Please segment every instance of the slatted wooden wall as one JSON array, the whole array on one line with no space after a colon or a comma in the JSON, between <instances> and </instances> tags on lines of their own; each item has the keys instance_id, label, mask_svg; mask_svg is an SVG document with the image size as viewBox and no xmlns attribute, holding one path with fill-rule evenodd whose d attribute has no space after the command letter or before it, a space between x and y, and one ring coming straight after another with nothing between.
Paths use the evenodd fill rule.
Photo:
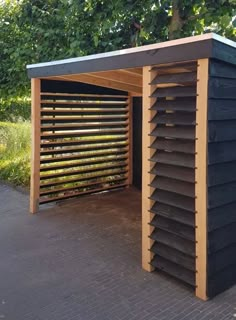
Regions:
<instances>
[{"instance_id":1,"label":"slatted wooden wall","mask_svg":"<svg viewBox=\"0 0 236 320\"><path fill-rule=\"evenodd\" d=\"M152 228L151 238L153 243L150 249L150 262L153 267L181 280L195 288L195 275L196 269L195 262L196 254L195 249L196 245L195 232L195 148L196 98L197 62L190 63L152 67L149 76L150 83L145 83L151 87L149 100L144 97L143 112L149 113L152 126L151 132L150 147L152 151L149 165L151 181L150 208L150 224ZM146 170L143 174L149 174ZM148 188L144 184L142 188Z\"/></svg>"},{"instance_id":2,"label":"slatted wooden wall","mask_svg":"<svg viewBox=\"0 0 236 320\"><path fill-rule=\"evenodd\" d=\"M41 204L86 194L127 186L130 180L129 174L132 161L130 150L131 121L129 121L131 104L129 96L123 95L70 94L62 93L41 92L40 96L39 117L38 125L40 126L39 133L40 152L39 157L39 204ZM38 197L34 197L33 202Z\"/></svg>"},{"instance_id":3,"label":"slatted wooden wall","mask_svg":"<svg viewBox=\"0 0 236 320\"><path fill-rule=\"evenodd\" d=\"M209 88L208 113L208 190L209 197L208 202L208 285L207 287L208 296L212 297L235 283L236 283L236 66L216 60L210 60Z\"/></svg>"}]
</instances>

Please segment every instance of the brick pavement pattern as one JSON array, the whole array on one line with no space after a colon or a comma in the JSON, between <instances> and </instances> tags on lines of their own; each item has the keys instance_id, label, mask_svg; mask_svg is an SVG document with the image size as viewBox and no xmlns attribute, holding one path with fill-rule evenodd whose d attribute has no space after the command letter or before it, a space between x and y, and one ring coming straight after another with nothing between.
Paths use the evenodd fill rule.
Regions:
<instances>
[{"instance_id":1,"label":"brick pavement pattern","mask_svg":"<svg viewBox=\"0 0 236 320\"><path fill-rule=\"evenodd\" d=\"M194 297L193 291L157 272L147 273L141 269L141 226L140 193L134 189L125 190L89 196L64 202L57 205L49 205L41 209L40 213L33 216L28 214L28 196L1 183L0 188L0 320L146 320L211 320L223 320L236 319L236 286L221 294L210 301L203 302Z\"/></svg>"}]
</instances>

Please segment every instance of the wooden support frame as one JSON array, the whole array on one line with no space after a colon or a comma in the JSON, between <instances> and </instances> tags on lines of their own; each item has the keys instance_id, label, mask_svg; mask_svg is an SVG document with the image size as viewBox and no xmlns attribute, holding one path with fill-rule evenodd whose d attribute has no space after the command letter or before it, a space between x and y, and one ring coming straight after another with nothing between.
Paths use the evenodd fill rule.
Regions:
<instances>
[{"instance_id":1,"label":"wooden support frame","mask_svg":"<svg viewBox=\"0 0 236 320\"><path fill-rule=\"evenodd\" d=\"M196 185L195 192L196 198L195 202L196 216L195 222L196 226L196 296L203 300L207 300L207 209L208 195L207 180L208 136L207 128L208 128L207 120L208 106L208 87L209 59L198 60L197 77L198 81L197 83L196 128L196 166L195 174L196 178Z\"/></svg>"},{"instance_id":2,"label":"wooden support frame","mask_svg":"<svg viewBox=\"0 0 236 320\"><path fill-rule=\"evenodd\" d=\"M150 250L152 245L154 241L150 237L154 227L150 226L153 215L150 211L153 204L153 201L149 199L153 191L153 189L150 185L154 176L150 172L153 165L150 160L154 152L150 147L155 137L149 136L155 125L150 122L156 112L149 109L154 102L155 99L149 98L155 89L155 86L150 85L153 78L150 66L143 67L143 110L142 133L142 265L143 269L150 272L154 270L150 263L153 257L153 254Z\"/></svg>"},{"instance_id":3,"label":"wooden support frame","mask_svg":"<svg viewBox=\"0 0 236 320\"><path fill-rule=\"evenodd\" d=\"M134 85L121 82L104 78L99 76L98 74L94 75L92 72L88 74L64 75L60 76L50 77L50 79L56 80L73 81L77 82L76 81L94 85L110 88L140 94L142 94L142 86Z\"/></svg>"},{"instance_id":4,"label":"wooden support frame","mask_svg":"<svg viewBox=\"0 0 236 320\"><path fill-rule=\"evenodd\" d=\"M129 116L128 119L128 126L129 130L128 132L129 138L128 136L129 144L129 153L128 157L129 161L128 168L128 182L129 186L132 185L133 181L133 98L130 93L128 99Z\"/></svg>"},{"instance_id":5,"label":"wooden support frame","mask_svg":"<svg viewBox=\"0 0 236 320\"><path fill-rule=\"evenodd\" d=\"M32 126L31 157L31 166L30 201L30 213L35 214L38 210L39 204L40 182L40 100L41 84L41 80L34 77L31 81L31 116Z\"/></svg>"}]
</instances>

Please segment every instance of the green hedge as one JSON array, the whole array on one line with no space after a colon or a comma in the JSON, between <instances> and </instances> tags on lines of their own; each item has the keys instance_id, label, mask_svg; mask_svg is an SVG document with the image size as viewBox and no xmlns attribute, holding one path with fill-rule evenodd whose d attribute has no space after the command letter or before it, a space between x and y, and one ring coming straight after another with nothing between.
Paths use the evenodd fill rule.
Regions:
<instances>
[{"instance_id":1,"label":"green hedge","mask_svg":"<svg viewBox=\"0 0 236 320\"><path fill-rule=\"evenodd\" d=\"M0 121L18 122L19 120L23 121L28 120L30 120L30 116L31 112L30 107L30 99L27 97L18 97L18 98L0 99Z\"/></svg>"}]
</instances>

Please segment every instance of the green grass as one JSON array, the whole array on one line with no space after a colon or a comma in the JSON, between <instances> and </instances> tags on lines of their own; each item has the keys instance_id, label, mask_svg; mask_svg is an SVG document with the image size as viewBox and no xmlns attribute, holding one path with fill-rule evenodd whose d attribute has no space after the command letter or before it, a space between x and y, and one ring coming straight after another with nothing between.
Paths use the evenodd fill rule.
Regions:
<instances>
[{"instance_id":1,"label":"green grass","mask_svg":"<svg viewBox=\"0 0 236 320\"><path fill-rule=\"evenodd\" d=\"M15 123L0 122L0 179L7 181L14 184L14 185L29 186L30 176L30 122L22 122Z\"/></svg>"}]
</instances>

